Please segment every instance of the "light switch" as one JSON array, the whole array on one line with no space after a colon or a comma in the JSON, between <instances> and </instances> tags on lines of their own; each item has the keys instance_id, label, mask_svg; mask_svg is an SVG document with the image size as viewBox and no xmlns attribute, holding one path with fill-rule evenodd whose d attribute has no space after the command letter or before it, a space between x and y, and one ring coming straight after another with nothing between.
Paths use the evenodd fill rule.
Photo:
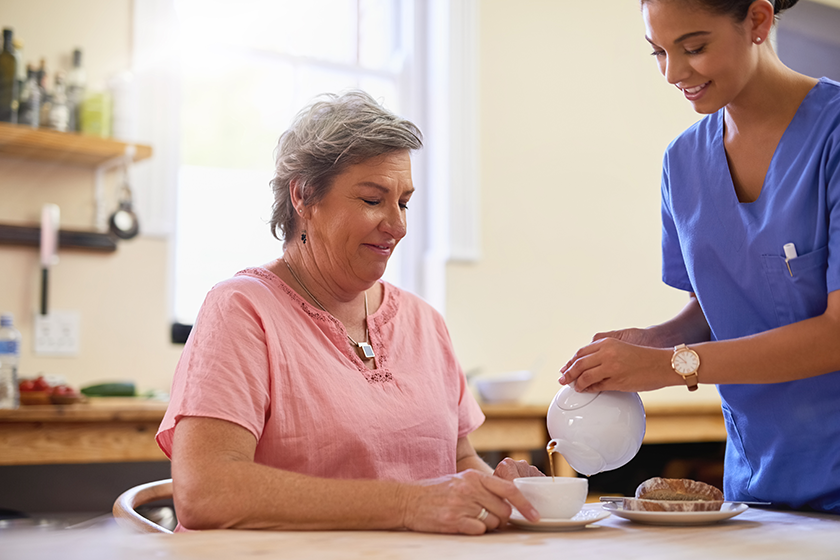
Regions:
<instances>
[{"instance_id":1,"label":"light switch","mask_svg":"<svg viewBox=\"0 0 840 560\"><path fill-rule=\"evenodd\" d=\"M36 355L72 357L79 355L80 321L80 315L78 311L70 311L52 310L48 315L35 314L34 322L34 350Z\"/></svg>"}]
</instances>

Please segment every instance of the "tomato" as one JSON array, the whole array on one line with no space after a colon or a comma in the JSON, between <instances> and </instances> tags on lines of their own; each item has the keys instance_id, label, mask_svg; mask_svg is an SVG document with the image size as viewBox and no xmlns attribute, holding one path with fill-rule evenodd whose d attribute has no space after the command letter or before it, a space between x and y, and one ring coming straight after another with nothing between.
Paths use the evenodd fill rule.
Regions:
<instances>
[{"instance_id":1,"label":"tomato","mask_svg":"<svg viewBox=\"0 0 840 560\"><path fill-rule=\"evenodd\" d=\"M33 391L50 391L50 385L43 376L40 376L33 381Z\"/></svg>"},{"instance_id":2,"label":"tomato","mask_svg":"<svg viewBox=\"0 0 840 560\"><path fill-rule=\"evenodd\" d=\"M71 387L65 384L61 384L56 386L52 388L51 394L57 396L76 396L77 392Z\"/></svg>"},{"instance_id":3,"label":"tomato","mask_svg":"<svg viewBox=\"0 0 840 560\"><path fill-rule=\"evenodd\" d=\"M31 392L36 390L35 388L34 381L30 379L24 379L19 382L19 391L24 392Z\"/></svg>"}]
</instances>

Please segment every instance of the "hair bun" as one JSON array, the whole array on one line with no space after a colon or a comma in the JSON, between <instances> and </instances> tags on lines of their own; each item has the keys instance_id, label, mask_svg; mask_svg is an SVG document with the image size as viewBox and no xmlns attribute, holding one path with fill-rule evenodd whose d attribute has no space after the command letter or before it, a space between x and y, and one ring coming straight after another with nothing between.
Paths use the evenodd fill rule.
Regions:
<instances>
[{"instance_id":1,"label":"hair bun","mask_svg":"<svg viewBox=\"0 0 840 560\"><path fill-rule=\"evenodd\" d=\"M799 0L773 0L774 10L774 14L778 15L782 12L794 6Z\"/></svg>"}]
</instances>

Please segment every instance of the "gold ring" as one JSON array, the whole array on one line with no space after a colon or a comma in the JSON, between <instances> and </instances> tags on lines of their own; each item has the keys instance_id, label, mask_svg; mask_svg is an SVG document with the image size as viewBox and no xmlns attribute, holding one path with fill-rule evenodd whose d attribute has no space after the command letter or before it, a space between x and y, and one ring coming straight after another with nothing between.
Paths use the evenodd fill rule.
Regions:
<instances>
[{"instance_id":1,"label":"gold ring","mask_svg":"<svg viewBox=\"0 0 840 560\"><path fill-rule=\"evenodd\" d=\"M488 517L489 513L486 509L482 507L481 511L477 517L478 520L483 522L487 517Z\"/></svg>"}]
</instances>

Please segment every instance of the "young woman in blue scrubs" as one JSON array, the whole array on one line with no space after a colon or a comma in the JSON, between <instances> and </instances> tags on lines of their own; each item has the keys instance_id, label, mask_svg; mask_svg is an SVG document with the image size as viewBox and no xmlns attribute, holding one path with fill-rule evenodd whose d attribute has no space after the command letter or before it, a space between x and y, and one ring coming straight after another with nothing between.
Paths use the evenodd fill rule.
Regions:
<instances>
[{"instance_id":1,"label":"young woman in blue scrubs","mask_svg":"<svg viewBox=\"0 0 840 560\"><path fill-rule=\"evenodd\" d=\"M723 490L728 500L761 500L778 506L840 513L840 123L840 83L803 76L782 64L768 40L776 15L796 2L786 0L641 0L646 36L663 76L705 117L674 140L665 153L662 180L662 223L663 279L667 284L690 293L688 304L676 317L660 325L599 333L561 369L561 384L572 383L581 391L644 391L674 385L718 384L728 433Z\"/></svg>"}]
</instances>

